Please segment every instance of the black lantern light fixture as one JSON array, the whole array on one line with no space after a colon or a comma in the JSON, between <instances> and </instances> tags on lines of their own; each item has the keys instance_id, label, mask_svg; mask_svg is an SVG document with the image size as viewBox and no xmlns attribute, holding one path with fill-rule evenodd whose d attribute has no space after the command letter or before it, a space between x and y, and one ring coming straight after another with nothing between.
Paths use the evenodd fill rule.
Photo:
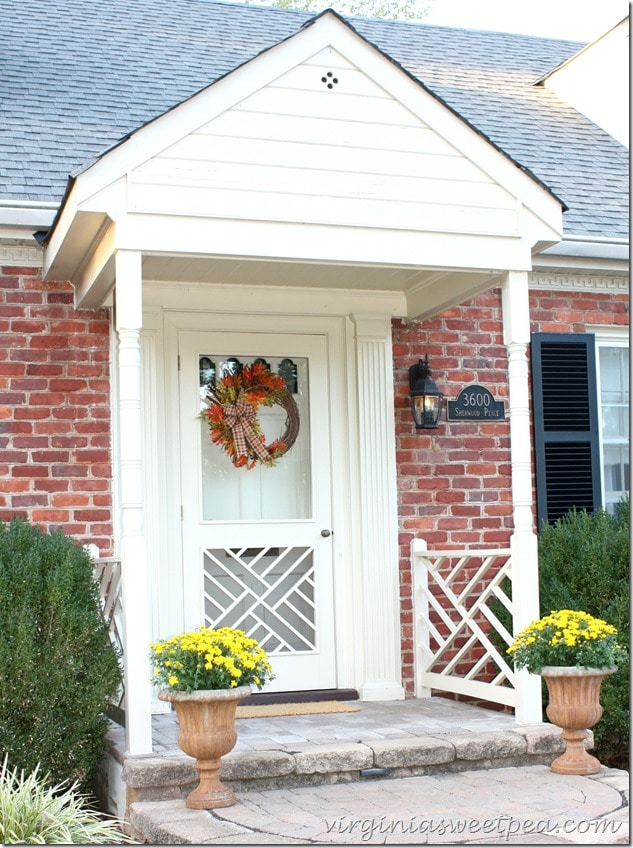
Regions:
<instances>
[{"instance_id":1,"label":"black lantern light fixture","mask_svg":"<svg viewBox=\"0 0 633 848\"><path fill-rule=\"evenodd\" d=\"M430 376L432 372L428 366L428 353L424 359L409 368L409 376L411 407L413 417L417 429L436 429L441 415L442 403L444 396Z\"/></svg>"}]
</instances>

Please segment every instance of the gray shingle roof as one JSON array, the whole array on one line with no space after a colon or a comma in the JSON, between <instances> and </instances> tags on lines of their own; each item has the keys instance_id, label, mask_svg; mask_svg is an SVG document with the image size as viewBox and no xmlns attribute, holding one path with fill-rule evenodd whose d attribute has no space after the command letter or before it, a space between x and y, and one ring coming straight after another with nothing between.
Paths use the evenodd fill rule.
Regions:
<instances>
[{"instance_id":1,"label":"gray shingle roof","mask_svg":"<svg viewBox=\"0 0 633 848\"><path fill-rule=\"evenodd\" d=\"M301 12L200 0L109 0L105 3L82 0L49 0L44 4L30 0L0 0L0 198L59 202L69 176L127 134L301 28L311 16ZM568 235L624 237L628 234L628 151L598 127L534 81L572 55L582 46L573 42L389 21L352 18L349 23L363 36L412 74L516 161L529 170L566 203L565 228Z\"/></svg>"}]
</instances>

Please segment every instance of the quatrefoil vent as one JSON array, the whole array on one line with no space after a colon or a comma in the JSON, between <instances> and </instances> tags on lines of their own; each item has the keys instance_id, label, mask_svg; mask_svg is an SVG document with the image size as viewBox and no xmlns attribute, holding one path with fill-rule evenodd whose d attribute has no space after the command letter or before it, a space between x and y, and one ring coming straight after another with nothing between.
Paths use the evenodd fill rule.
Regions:
<instances>
[{"instance_id":1,"label":"quatrefoil vent","mask_svg":"<svg viewBox=\"0 0 633 848\"><path fill-rule=\"evenodd\" d=\"M339 81L337 77L336 78L330 70L321 78L321 82L325 84L328 89L333 89L335 85L337 85Z\"/></svg>"}]
</instances>

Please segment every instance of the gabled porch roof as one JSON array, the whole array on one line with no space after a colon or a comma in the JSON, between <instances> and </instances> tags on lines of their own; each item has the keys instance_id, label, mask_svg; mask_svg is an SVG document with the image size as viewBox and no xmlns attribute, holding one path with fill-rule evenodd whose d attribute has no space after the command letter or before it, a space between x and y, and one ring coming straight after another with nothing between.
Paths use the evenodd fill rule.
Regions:
<instances>
[{"instance_id":1,"label":"gabled porch roof","mask_svg":"<svg viewBox=\"0 0 633 848\"><path fill-rule=\"evenodd\" d=\"M503 271L530 271L533 253L559 241L562 234L561 202L402 68L358 34L336 14L328 10L299 31L125 138L73 178L47 241L44 272L48 278L68 278L75 284L77 305L102 305L114 286L114 253L131 250L142 252L144 280L267 285L384 293L390 314L426 317L491 286Z\"/></svg>"}]
</instances>

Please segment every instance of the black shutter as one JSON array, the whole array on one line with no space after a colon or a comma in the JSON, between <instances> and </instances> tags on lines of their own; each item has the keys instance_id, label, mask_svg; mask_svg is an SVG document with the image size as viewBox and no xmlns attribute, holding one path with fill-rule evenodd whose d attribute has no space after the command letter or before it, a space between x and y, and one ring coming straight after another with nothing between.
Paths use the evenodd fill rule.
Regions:
<instances>
[{"instance_id":1,"label":"black shutter","mask_svg":"<svg viewBox=\"0 0 633 848\"><path fill-rule=\"evenodd\" d=\"M538 526L556 520L572 509L593 511L600 506L600 467L596 372L595 337L590 334L559 334L537 333L532 335L531 345Z\"/></svg>"}]
</instances>

